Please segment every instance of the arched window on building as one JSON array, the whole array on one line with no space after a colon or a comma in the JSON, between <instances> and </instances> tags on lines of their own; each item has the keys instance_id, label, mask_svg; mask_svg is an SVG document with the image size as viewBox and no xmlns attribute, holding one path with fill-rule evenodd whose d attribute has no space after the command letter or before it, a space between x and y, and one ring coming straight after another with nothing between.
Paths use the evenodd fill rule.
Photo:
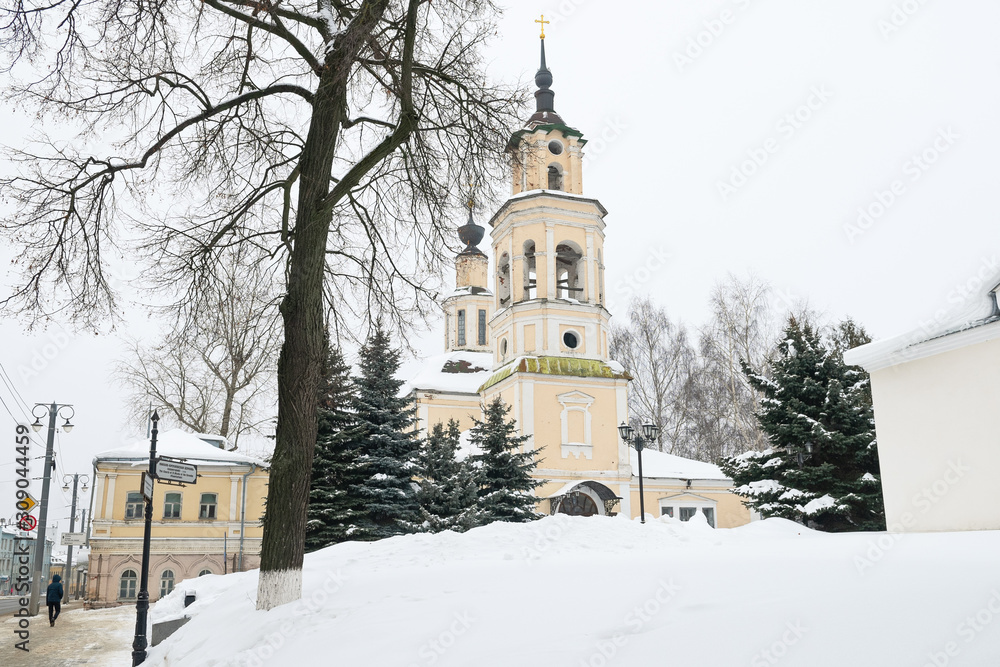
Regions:
<instances>
[{"instance_id":1,"label":"arched window on building","mask_svg":"<svg viewBox=\"0 0 1000 667\"><path fill-rule=\"evenodd\" d=\"M198 573L198 577L209 575L213 574L211 570L209 569L203 569Z\"/></svg>"},{"instance_id":2,"label":"arched window on building","mask_svg":"<svg viewBox=\"0 0 1000 667\"><path fill-rule=\"evenodd\" d=\"M497 294L500 309L511 304L511 278L510 257L505 251L500 257L497 263Z\"/></svg>"},{"instance_id":3,"label":"arched window on building","mask_svg":"<svg viewBox=\"0 0 1000 667\"><path fill-rule=\"evenodd\" d=\"M167 596L174 588L174 582L175 578L173 570L169 569L165 569L161 574L160 583L160 598Z\"/></svg>"},{"instance_id":4,"label":"arched window on building","mask_svg":"<svg viewBox=\"0 0 1000 667\"><path fill-rule=\"evenodd\" d=\"M547 171L547 189L559 191L563 190L563 176L562 167L556 163L549 165Z\"/></svg>"},{"instance_id":5,"label":"arched window on building","mask_svg":"<svg viewBox=\"0 0 1000 667\"><path fill-rule=\"evenodd\" d=\"M536 265L535 242L532 240L526 240L523 245L523 295L522 300L529 300L537 297L537 270Z\"/></svg>"},{"instance_id":6,"label":"arched window on building","mask_svg":"<svg viewBox=\"0 0 1000 667\"><path fill-rule=\"evenodd\" d=\"M556 292L558 298L570 298L582 301L585 300L583 256L579 246L571 241L563 241L556 246Z\"/></svg>"},{"instance_id":7,"label":"arched window on building","mask_svg":"<svg viewBox=\"0 0 1000 667\"><path fill-rule=\"evenodd\" d=\"M127 600L136 598L137 588L137 574L134 570L128 569L120 575L119 599Z\"/></svg>"}]
</instances>

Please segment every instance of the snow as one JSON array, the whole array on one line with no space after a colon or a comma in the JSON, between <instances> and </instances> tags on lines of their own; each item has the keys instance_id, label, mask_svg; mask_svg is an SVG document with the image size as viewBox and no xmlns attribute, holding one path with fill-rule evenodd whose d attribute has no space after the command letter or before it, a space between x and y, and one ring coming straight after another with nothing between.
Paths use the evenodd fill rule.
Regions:
<instances>
[{"instance_id":1,"label":"snow","mask_svg":"<svg viewBox=\"0 0 1000 667\"><path fill-rule=\"evenodd\" d=\"M158 433L157 440L157 455L187 459L189 463L206 465L217 464L226 465L254 463L259 466L266 466L265 462L257 458L218 448L209 444L194 434L178 429L173 429ZM144 465L148 463L150 443L149 439L140 439L130 445L101 452L96 455L96 459L135 461L135 465Z\"/></svg>"},{"instance_id":2,"label":"snow","mask_svg":"<svg viewBox=\"0 0 1000 667\"><path fill-rule=\"evenodd\" d=\"M529 524L495 524L462 534L408 535L376 542L342 544L305 556L302 599L265 612L256 610L257 572L207 576L182 582L151 610L153 622L187 613L193 619L150 652L144 667L235 665L347 664L451 667L695 665L705 667L778 664L790 667L876 667L934 664L927 656L952 651L948 665L994 665L1000 652L1000 582L995 571L1000 532L913 534L859 533L821 534L781 519L768 519L735 529L710 529L698 522L638 522L620 518L556 516ZM197 602L183 609L184 591L194 590Z\"/></svg>"},{"instance_id":3,"label":"snow","mask_svg":"<svg viewBox=\"0 0 1000 667\"><path fill-rule=\"evenodd\" d=\"M653 450L643 450L643 475L647 478L693 479L704 480L729 480L719 467L712 464ZM634 476L638 476L638 456L634 449L630 449L632 471Z\"/></svg>"},{"instance_id":4,"label":"snow","mask_svg":"<svg viewBox=\"0 0 1000 667\"><path fill-rule=\"evenodd\" d=\"M451 393L461 393L478 394L478 388L492 375L493 355L489 353L462 351L453 351L428 358L418 372L400 388L400 395L404 396L418 390L437 391ZM474 372L445 372L444 368L462 366L464 361L473 369L481 369Z\"/></svg>"},{"instance_id":5,"label":"snow","mask_svg":"<svg viewBox=\"0 0 1000 667\"><path fill-rule=\"evenodd\" d=\"M779 492L785 489L778 481L771 479L763 480L754 481L742 486L735 490L736 493L747 496L754 496Z\"/></svg>"},{"instance_id":6,"label":"snow","mask_svg":"<svg viewBox=\"0 0 1000 667\"><path fill-rule=\"evenodd\" d=\"M814 514L833 507L836 505L836 501L831 496L827 494L811 501L802 508L802 512L806 515Z\"/></svg>"}]
</instances>

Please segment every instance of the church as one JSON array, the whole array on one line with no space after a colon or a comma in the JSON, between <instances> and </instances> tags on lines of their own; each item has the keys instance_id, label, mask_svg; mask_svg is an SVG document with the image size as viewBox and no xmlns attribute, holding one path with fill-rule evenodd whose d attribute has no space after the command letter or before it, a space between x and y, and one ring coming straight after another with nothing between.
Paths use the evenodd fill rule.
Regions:
<instances>
[{"instance_id":1,"label":"church","mask_svg":"<svg viewBox=\"0 0 1000 667\"><path fill-rule=\"evenodd\" d=\"M629 374L609 356L610 314L606 308L604 248L607 209L597 199L584 193L583 158L587 140L555 111L552 73L547 69L543 31L540 68L536 74L536 111L506 145L510 163L511 195L489 220L493 265L479 246L487 230L475 221L471 204L468 222L457 230L464 248L456 258L456 289L443 300L445 318L444 353L430 358L402 389L415 402L419 428L426 433L435 423L456 419L465 434L482 415L482 406L499 397L509 406L520 434L530 436L524 447L538 450L535 477L547 481L536 490L539 512L548 514L640 516L638 454L619 438L618 424L628 421ZM643 453L644 502L647 518L669 516L686 521L698 515L713 527L733 527L750 522L750 513L731 491L732 483L717 466L646 449Z\"/></svg>"}]
</instances>

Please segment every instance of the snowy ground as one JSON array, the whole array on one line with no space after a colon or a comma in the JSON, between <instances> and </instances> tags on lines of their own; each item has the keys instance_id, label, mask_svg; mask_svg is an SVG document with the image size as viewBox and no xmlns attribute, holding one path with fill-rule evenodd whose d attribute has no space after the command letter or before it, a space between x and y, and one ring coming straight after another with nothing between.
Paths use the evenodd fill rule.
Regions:
<instances>
[{"instance_id":1,"label":"snowy ground","mask_svg":"<svg viewBox=\"0 0 1000 667\"><path fill-rule=\"evenodd\" d=\"M256 572L204 577L185 583L154 607L154 621L181 613L184 590L197 590L198 601L186 610L194 619L150 653L149 666L333 664L387 666L522 666L681 665L697 667L748 665L859 666L1000 665L1000 532L890 536L886 534L822 535L785 520L770 520L731 530L714 530L703 524L653 521L645 525L619 518L573 518L561 516L526 525L496 524L463 534L413 535L372 543L339 545L305 557L304 599L267 612L255 612Z\"/></svg>"}]
</instances>

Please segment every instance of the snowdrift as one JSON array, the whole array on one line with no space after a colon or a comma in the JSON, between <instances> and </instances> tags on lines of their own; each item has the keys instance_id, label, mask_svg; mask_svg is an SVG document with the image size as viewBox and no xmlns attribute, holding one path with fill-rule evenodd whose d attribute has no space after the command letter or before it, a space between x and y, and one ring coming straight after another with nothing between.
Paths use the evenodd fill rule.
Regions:
<instances>
[{"instance_id":1,"label":"snowdrift","mask_svg":"<svg viewBox=\"0 0 1000 667\"><path fill-rule=\"evenodd\" d=\"M187 613L193 620L149 653L149 666L249 665L504 666L691 665L697 667L748 665L858 666L995 665L1000 657L1000 535L993 532L913 535L818 533L776 518L731 530L713 530L702 520L640 523L621 518L576 518L557 515L531 524L496 524L461 534L411 535L370 543L345 543L306 556L303 599L267 612L255 611L257 571L185 581L152 609L153 622ZM195 591L198 601L184 610L184 591Z\"/></svg>"}]
</instances>

